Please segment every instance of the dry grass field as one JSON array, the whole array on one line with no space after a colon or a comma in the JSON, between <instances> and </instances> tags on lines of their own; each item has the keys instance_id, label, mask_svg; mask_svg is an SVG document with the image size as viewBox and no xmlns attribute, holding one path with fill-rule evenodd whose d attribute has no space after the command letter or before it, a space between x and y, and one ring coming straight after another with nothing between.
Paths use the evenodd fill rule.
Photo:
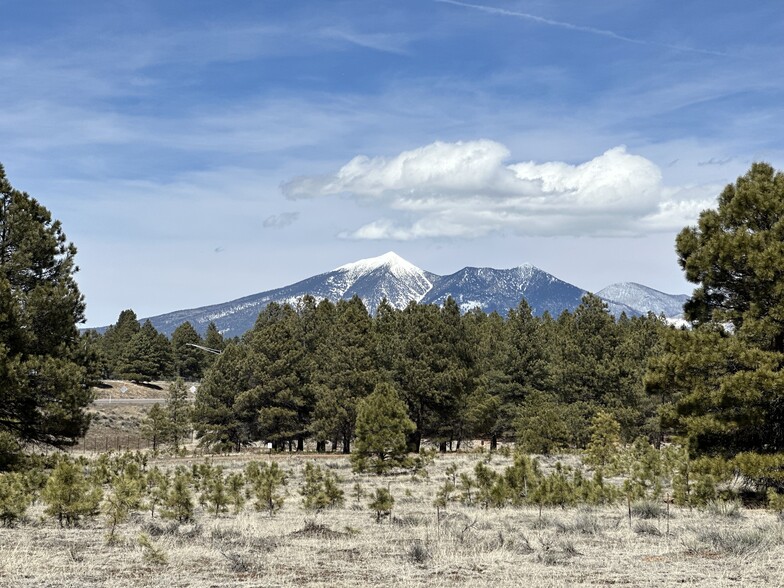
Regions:
<instances>
[{"instance_id":1,"label":"dry grass field","mask_svg":"<svg viewBox=\"0 0 784 588\"><path fill-rule=\"evenodd\" d=\"M120 540L109 546L103 517L83 521L78 528L60 528L55 520L43 517L43 507L34 505L23 525L0 529L0 587L123 587L402 586L679 586L784 586L784 525L774 514L761 510L731 509L727 512L671 508L669 517L628 519L626 506L570 509L545 509L541 516L537 508L484 509L451 503L438 519L433 501L451 463L468 473L484 455L467 453L441 456L428 466L426 478L403 475L380 477L352 472L348 459L341 456L320 457L318 463L339 475L345 495L345 506L316 514L303 510L300 489L305 465L312 455L272 456L289 475L284 506L275 516L254 510L250 501L239 514L211 515L197 505L195 523L180 524L136 511L119 529ZM354 487L358 482L366 495L377 487L389 487L396 501L391 517L378 524L365 496L357 500ZM240 470L254 455L214 458L227 472ZM168 459L156 462L162 467L203 462L203 458ZM494 455L489 466L500 469L510 464L511 459ZM150 538L146 545L139 543L141 534Z\"/></svg>"}]
</instances>

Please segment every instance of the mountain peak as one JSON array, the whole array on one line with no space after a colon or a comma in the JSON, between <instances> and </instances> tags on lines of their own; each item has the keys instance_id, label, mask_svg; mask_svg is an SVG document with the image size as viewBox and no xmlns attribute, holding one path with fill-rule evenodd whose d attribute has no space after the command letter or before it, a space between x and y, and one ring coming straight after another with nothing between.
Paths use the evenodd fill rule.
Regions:
<instances>
[{"instance_id":1,"label":"mountain peak","mask_svg":"<svg viewBox=\"0 0 784 588\"><path fill-rule=\"evenodd\" d=\"M595 293L604 299L614 301L636 309L642 309L653 312L658 315L663 313L666 317L682 317L684 303L688 300L689 296L667 294L636 282L621 282L609 286Z\"/></svg>"},{"instance_id":2,"label":"mountain peak","mask_svg":"<svg viewBox=\"0 0 784 588\"><path fill-rule=\"evenodd\" d=\"M356 276L368 274L380 268L386 268L394 275L398 277L408 276L414 274L419 275L424 274L422 270L401 257L394 252L390 251L380 256L363 259L343 265L333 271L342 271Z\"/></svg>"}]
</instances>

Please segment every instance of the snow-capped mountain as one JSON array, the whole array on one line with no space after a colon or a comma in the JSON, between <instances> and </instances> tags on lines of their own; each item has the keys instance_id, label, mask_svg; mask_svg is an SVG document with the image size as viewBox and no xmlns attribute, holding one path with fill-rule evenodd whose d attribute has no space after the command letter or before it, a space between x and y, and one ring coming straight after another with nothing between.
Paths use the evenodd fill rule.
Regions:
<instances>
[{"instance_id":1,"label":"snow-capped mountain","mask_svg":"<svg viewBox=\"0 0 784 588\"><path fill-rule=\"evenodd\" d=\"M457 302L463 313L478 306L488 313L495 311L505 316L509 309L517 306L522 298L526 299L534 314L541 315L546 311L556 316L566 309L576 308L586 291L561 280L529 264L525 264L516 268L503 270L488 268L467 267L453 274L440 278L429 292L423 297L422 302L442 304L450 296Z\"/></svg>"},{"instance_id":2,"label":"snow-capped mountain","mask_svg":"<svg viewBox=\"0 0 784 588\"><path fill-rule=\"evenodd\" d=\"M164 314L149 319L159 332L170 334L183 322L189 321L196 330L203 333L210 322L214 322L220 331L226 336L240 335L252 328L260 311L271 302L296 304L303 296L310 294L318 300L327 299L333 301L358 295L365 303L371 313L375 312L381 300L385 298L397 308L402 308L411 301L420 301L433 285L432 280L439 277L422 270L394 253L390 252L378 257L356 261L285 287L256 294L225 303Z\"/></svg>"},{"instance_id":3,"label":"snow-capped mountain","mask_svg":"<svg viewBox=\"0 0 784 588\"><path fill-rule=\"evenodd\" d=\"M488 312L496 311L503 315L525 298L535 314L540 315L546 311L555 317L565 310L575 310L586 291L559 279L529 264L510 269L476 268L470 266L448 276L440 276L421 269L390 251L378 257L363 259L284 287L252 295L225 303L164 314L149 319L160 332L169 335L181 324L188 320L201 334L212 321L226 337L240 335L252 328L260 311L271 302L296 304L306 295L333 301L359 296L373 315L384 298L397 308L403 308L412 301L441 304L448 296L452 296L464 312L476 307ZM636 284L613 285L598 293L605 300L612 314L619 315L623 312L630 316L645 314L650 310L670 316L680 316L686 296L672 296Z\"/></svg>"},{"instance_id":4,"label":"snow-capped mountain","mask_svg":"<svg viewBox=\"0 0 784 588\"><path fill-rule=\"evenodd\" d=\"M658 315L664 314L667 318L680 318L683 314L683 306L689 297L685 295L679 295L667 294L643 285L632 282L624 282L610 285L595 294L605 299L640 310L650 311Z\"/></svg>"},{"instance_id":5,"label":"snow-capped mountain","mask_svg":"<svg viewBox=\"0 0 784 588\"><path fill-rule=\"evenodd\" d=\"M334 281L338 286L335 292L337 298L347 298L356 294L364 301L370 312L374 313L384 298L396 308L402 308L412 301L420 301L433 287L432 279L437 277L422 270L391 251L381 256L362 260L341 266L332 272Z\"/></svg>"}]
</instances>

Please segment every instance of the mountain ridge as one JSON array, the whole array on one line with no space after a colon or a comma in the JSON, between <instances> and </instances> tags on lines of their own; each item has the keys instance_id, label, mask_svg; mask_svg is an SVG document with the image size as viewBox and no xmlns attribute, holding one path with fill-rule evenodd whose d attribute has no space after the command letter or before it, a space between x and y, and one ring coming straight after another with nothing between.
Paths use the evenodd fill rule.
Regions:
<instances>
[{"instance_id":1,"label":"mountain ridge","mask_svg":"<svg viewBox=\"0 0 784 588\"><path fill-rule=\"evenodd\" d=\"M241 335L252 327L260 311L271 302L296 304L306 295L333 301L359 296L373 315L384 298L396 308L403 308L411 302L441 304L450 295L464 312L479 307L489 313L494 311L504 315L524 298L537 316L548 312L555 317L565 310L574 311L587 291L560 279L528 263L506 270L483 267L466 267L451 274L442 276L423 270L391 251L379 256L357 260L286 286L246 296L222 303L175 311L141 319L150 321L159 332L169 335L181 324L188 321L202 334L211 321L226 336ZM676 319L682 312L682 304L689 296L667 294L634 282L623 282L609 286L596 293L606 302L611 313L617 316L623 312L636 317L651 311Z\"/></svg>"}]
</instances>

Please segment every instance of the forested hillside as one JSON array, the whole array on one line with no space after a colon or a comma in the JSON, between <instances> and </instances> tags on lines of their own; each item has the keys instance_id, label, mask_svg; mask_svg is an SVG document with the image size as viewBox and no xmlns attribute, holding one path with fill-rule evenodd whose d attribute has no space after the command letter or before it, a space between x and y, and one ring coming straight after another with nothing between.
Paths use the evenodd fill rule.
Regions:
<instances>
[{"instance_id":1,"label":"forested hillside","mask_svg":"<svg viewBox=\"0 0 784 588\"><path fill-rule=\"evenodd\" d=\"M307 298L297 307L272 304L260 315L254 328L240 340L231 343L206 375L198 393L195 409L196 426L207 443L236 449L258 440L302 448L305 439L314 438L322 448L328 442L348 453L354 436L357 404L383 382L392 385L406 404L409 418L417 425L409 437L409 450L418 451L423 438L457 449L464 439L487 438L493 447L498 438L518 438L530 451L549 452L565 447L585 445L590 420L599 410L610 410L621 423L624 436L630 440L640 434L659 436L655 404L644 394L643 377L648 356L655 351L666 327L657 317L613 319L600 299L588 295L574 313L565 312L559 317L535 317L524 301L505 318L475 310L464 315L450 298L443 307L413 303L401 311L383 303L375 317L370 317L359 298L334 303Z\"/></svg>"}]
</instances>

